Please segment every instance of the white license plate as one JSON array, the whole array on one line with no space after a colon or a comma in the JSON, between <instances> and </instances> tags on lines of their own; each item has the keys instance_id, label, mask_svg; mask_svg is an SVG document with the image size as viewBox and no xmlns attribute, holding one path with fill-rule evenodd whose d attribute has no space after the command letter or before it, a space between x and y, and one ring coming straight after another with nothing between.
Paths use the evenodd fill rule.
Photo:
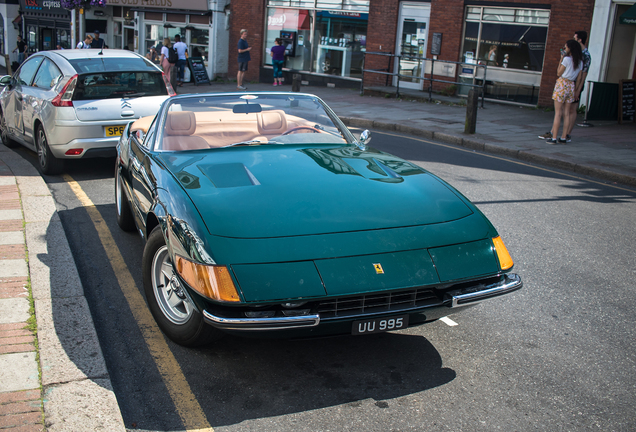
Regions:
<instances>
[{"instance_id":1,"label":"white license plate","mask_svg":"<svg viewBox=\"0 0 636 432\"><path fill-rule=\"evenodd\" d=\"M117 136L121 136L123 133L124 128L125 130L125 125L120 125L116 126L108 126L104 127L105 132L105 136L110 137Z\"/></svg>"},{"instance_id":2,"label":"white license plate","mask_svg":"<svg viewBox=\"0 0 636 432\"><path fill-rule=\"evenodd\" d=\"M404 315L400 316L388 317L355 321L354 320L352 327L352 334L355 335L369 334L403 329L409 326L408 325L409 315Z\"/></svg>"}]
</instances>

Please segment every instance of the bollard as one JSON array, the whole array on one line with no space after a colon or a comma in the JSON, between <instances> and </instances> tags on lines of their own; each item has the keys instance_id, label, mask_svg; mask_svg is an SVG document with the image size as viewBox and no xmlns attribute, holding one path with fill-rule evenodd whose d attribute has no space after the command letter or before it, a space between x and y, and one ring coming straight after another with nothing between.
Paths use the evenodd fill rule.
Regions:
<instances>
[{"instance_id":1,"label":"bollard","mask_svg":"<svg viewBox=\"0 0 636 432\"><path fill-rule=\"evenodd\" d=\"M292 77L292 92L300 92L300 85L301 75L299 74L293 74Z\"/></svg>"},{"instance_id":2,"label":"bollard","mask_svg":"<svg viewBox=\"0 0 636 432\"><path fill-rule=\"evenodd\" d=\"M476 127L478 104L478 92L473 88L471 88L468 93L466 113L465 129L465 133L470 134L474 134L476 131Z\"/></svg>"}]
</instances>

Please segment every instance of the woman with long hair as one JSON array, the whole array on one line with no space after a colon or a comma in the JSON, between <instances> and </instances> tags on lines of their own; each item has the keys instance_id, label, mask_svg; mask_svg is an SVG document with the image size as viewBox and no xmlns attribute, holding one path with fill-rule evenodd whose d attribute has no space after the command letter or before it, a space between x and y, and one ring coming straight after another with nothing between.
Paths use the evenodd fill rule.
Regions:
<instances>
[{"instance_id":1,"label":"woman with long hair","mask_svg":"<svg viewBox=\"0 0 636 432\"><path fill-rule=\"evenodd\" d=\"M164 73L169 82L171 82L171 69L173 64L168 61L169 55L169 50L172 46L169 38L164 38L163 45L161 49L161 53L160 64L162 67Z\"/></svg>"},{"instance_id":2,"label":"woman with long hair","mask_svg":"<svg viewBox=\"0 0 636 432\"><path fill-rule=\"evenodd\" d=\"M286 49L282 42L281 38L275 38L275 45L271 48L270 53L272 60L274 81L273 86L279 86L283 85L282 79L283 75L282 70L284 62L284 57Z\"/></svg>"},{"instance_id":3,"label":"woman with long hair","mask_svg":"<svg viewBox=\"0 0 636 432\"><path fill-rule=\"evenodd\" d=\"M575 92L575 83L578 75L582 69L583 65L583 57L580 44L574 40L568 40L561 52L561 58L557 71L558 78L556 82L552 98L554 102L555 115L551 132L552 137L545 140L549 144L554 144L558 143L565 144L570 124L577 118L570 115L570 105L576 103L577 99ZM561 138L557 139L562 115L564 124Z\"/></svg>"}]
</instances>

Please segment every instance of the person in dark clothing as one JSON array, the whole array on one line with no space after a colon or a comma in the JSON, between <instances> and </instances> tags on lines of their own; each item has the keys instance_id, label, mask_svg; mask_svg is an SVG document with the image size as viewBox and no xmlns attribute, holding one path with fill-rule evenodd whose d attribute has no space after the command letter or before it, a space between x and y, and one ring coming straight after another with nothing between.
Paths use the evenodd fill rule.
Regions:
<instances>
[{"instance_id":1,"label":"person in dark clothing","mask_svg":"<svg viewBox=\"0 0 636 432\"><path fill-rule=\"evenodd\" d=\"M271 48L270 53L272 57L273 73L274 77L274 81L273 85L278 86L283 85L282 78L282 69L284 62L284 58L286 47L282 44L282 40L279 38L275 38L275 45Z\"/></svg>"},{"instance_id":2,"label":"person in dark clothing","mask_svg":"<svg viewBox=\"0 0 636 432\"><path fill-rule=\"evenodd\" d=\"M253 49L248 45L247 40L248 30L242 29L240 32L240 38L238 42L238 62L237 85L237 90L246 90L246 88L243 84L243 79L246 72L248 68L248 63L251 59L249 50Z\"/></svg>"},{"instance_id":3,"label":"person in dark clothing","mask_svg":"<svg viewBox=\"0 0 636 432\"><path fill-rule=\"evenodd\" d=\"M27 45L24 41L20 35L18 35L17 38L17 47L12 51L14 52L18 51L18 62L19 64L23 63L27 55Z\"/></svg>"},{"instance_id":4,"label":"person in dark clothing","mask_svg":"<svg viewBox=\"0 0 636 432\"><path fill-rule=\"evenodd\" d=\"M100 36L100 31L95 29L94 34L93 40L91 43L91 48L101 49L105 47L105 41Z\"/></svg>"}]
</instances>

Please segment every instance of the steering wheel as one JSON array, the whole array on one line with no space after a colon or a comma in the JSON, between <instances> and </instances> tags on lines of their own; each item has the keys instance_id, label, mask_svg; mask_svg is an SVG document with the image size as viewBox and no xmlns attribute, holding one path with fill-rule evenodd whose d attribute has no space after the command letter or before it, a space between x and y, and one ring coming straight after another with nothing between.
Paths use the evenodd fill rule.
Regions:
<instances>
[{"instance_id":1,"label":"steering wheel","mask_svg":"<svg viewBox=\"0 0 636 432\"><path fill-rule=\"evenodd\" d=\"M308 130L314 133L322 133L324 132L314 127L302 125L303 126L297 126L289 129L282 134L283 136L294 132L298 130Z\"/></svg>"}]
</instances>

